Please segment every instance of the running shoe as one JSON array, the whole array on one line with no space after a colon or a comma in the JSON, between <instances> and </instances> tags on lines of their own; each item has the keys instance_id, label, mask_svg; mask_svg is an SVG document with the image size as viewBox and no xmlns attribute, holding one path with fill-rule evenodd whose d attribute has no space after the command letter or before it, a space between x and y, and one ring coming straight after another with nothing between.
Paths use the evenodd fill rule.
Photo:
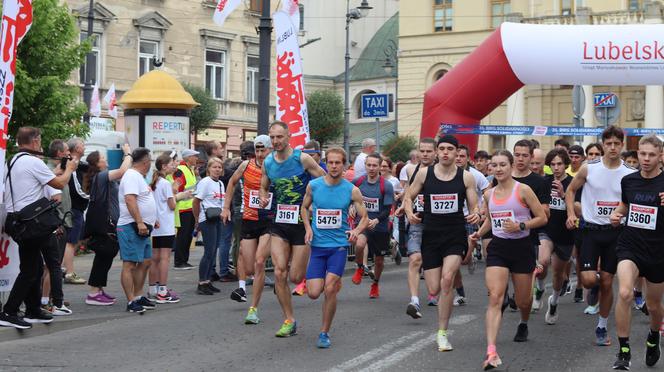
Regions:
<instances>
[{"instance_id":1,"label":"running shoe","mask_svg":"<svg viewBox=\"0 0 664 372\"><path fill-rule=\"evenodd\" d=\"M167 290L164 294L158 294L157 293L155 302L158 304L175 303L176 303L180 302L180 298L175 295L171 292Z\"/></svg>"},{"instance_id":2,"label":"running shoe","mask_svg":"<svg viewBox=\"0 0 664 372\"><path fill-rule=\"evenodd\" d=\"M260 320L257 315L257 308L253 307L250 307L248 311L247 315L245 318L244 324L259 324Z\"/></svg>"},{"instance_id":3,"label":"running shoe","mask_svg":"<svg viewBox=\"0 0 664 372\"><path fill-rule=\"evenodd\" d=\"M179 265L175 265L173 269L177 271L193 270L193 265L187 264L181 264Z\"/></svg>"},{"instance_id":4,"label":"running shoe","mask_svg":"<svg viewBox=\"0 0 664 372\"><path fill-rule=\"evenodd\" d=\"M453 348L447 337L447 335L441 330L439 330L437 335L437 339L438 351L443 352L447 351L451 351L454 349Z\"/></svg>"},{"instance_id":5,"label":"running shoe","mask_svg":"<svg viewBox=\"0 0 664 372\"><path fill-rule=\"evenodd\" d=\"M98 292L98 293L94 295L88 294L85 300L86 305L99 306L109 306L114 304L116 300L112 300L105 296L104 296L102 292Z\"/></svg>"},{"instance_id":6,"label":"running shoe","mask_svg":"<svg viewBox=\"0 0 664 372\"><path fill-rule=\"evenodd\" d=\"M533 300L531 310L534 313L538 312L541 308L542 302L542 297L544 293L544 290L541 290L535 287L534 291Z\"/></svg>"},{"instance_id":7,"label":"running shoe","mask_svg":"<svg viewBox=\"0 0 664 372\"><path fill-rule=\"evenodd\" d=\"M502 362L500 358L497 353L496 353L487 354L486 360L483 363L483 369L486 371L494 369L502 365Z\"/></svg>"},{"instance_id":8,"label":"running shoe","mask_svg":"<svg viewBox=\"0 0 664 372\"><path fill-rule=\"evenodd\" d=\"M429 295L428 298L428 306L437 306L438 304L438 298L437 296Z\"/></svg>"},{"instance_id":9,"label":"running shoe","mask_svg":"<svg viewBox=\"0 0 664 372\"><path fill-rule=\"evenodd\" d=\"M374 282L371 285L370 289L369 296L371 299L374 299L379 297L379 287L378 283Z\"/></svg>"},{"instance_id":10,"label":"running shoe","mask_svg":"<svg viewBox=\"0 0 664 372\"><path fill-rule=\"evenodd\" d=\"M645 361L647 366L651 367L655 365L659 359L661 352L659 342L659 337L656 343L652 343L646 340L646 352Z\"/></svg>"},{"instance_id":11,"label":"running shoe","mask_svg":"<svg viewBox=\"0 0 664 372\"><path fill-rule=\"evenodd\" d=\"M213 281L219 281L221 278L218 273L214 272L210 277L210 280Z\"/></svg>"},{"instance_id":12,"label":"running shoe","mask_svg":"<svg viewBox=\"0 0 664 372\"><path fill-rule=\"evenodd\" d=\"M414 319L418 319L422 318L421 310L419 304L412 302L408 304L406 313Z\"/></svg>"},{"instance_id":13,"label":"running shoe","mask_svg":"<svg viewBox=\"0 0 664 372\"><path fill-rule=\"evenodd\" d=\"M107 298L114 301L116 300L116 297L107 293L102 289L101 292L102 295Z\"/></svg>"},{"instance_id":14,"label":"running shoe","mask_svg":"<svg viewBox=\"0 0 664 372\"><path fill-rule=\"evenodd\" d=\"M397 266L402 264L402 255L397 245L395 248L394 261Z\"/></svg>"},{"instance_id":15,"label":"running shoe","mask_svg":"<svg viewBox=\"0 0 664 372\"><path fill-rule=\"evenodd\" d=\"M306 280L302 280L294 289L293 288L292 295L297 296L304 296L304 295L306 292Z\"/></svg>"},{"instance_id":16,"label":"running shoe","mask_svg":"<svg viewBox=\"0 0 664 372\"><path fill-rule=\"evenodd\" d=\"M74 272L68 274L66 274L64 279L64 283L69 284L74 284L78 285L85 284L86 280L83 278L79 276Z\"/></svg>"},{"instance_id":17,"label":"running shoe","mask_svg":"<svg viewBox=\"0 0 664 372\"><path fill-rule=\"evenodd\" d=\"M471 259L468 265L468 273L471 275L473 275L476 269L477 259L473 256L471 256Z\"/></svg>"},{"instance_id":18,"label":"running shoe","mask_svg":"<svg viewBox=\"0 0 664 372\"><path fill-rule=\"evenodd\" d=\"M372 269L371 267L367 265L363 265L363 271L364 269L363 276L368 276L372 275L369 273L373 270ZM373 278L372 279L373 281Z\"/></svg>"},{"instance_id":19,"label":"running shoe","mask_svg":"<svg viewBox=\"0 0 664 372\"><path fill-rule=\"evenodd\" d=\"M368 267L365 271L370 279L373 280L377 279L376 278L375 273L372 267L370 270Z\"/></svg>"},{"instance_id":20,"label":"running shoe","mask_svg":"<svg viewBox=\"0 0 664 372\"><path fill-rule=\"evenodd\" d=\"M52 314L40 308L39 308L38 312L33 314L29 313L26 312L26 313L23 319L26 322L34 324L35 323L51 323L54 319Z\"/></svg>"},{"instance_id":21,"label":"running shoe","mask_svg":"<svg viewBox=\"0 0 664 372\"><path fill-rule=\"evenodd\" d=\"M606 328L603 328L597 327L595 332L596 336L596 345L599 346L610 346L611 344L611 340L609 336Z\"/></svg>"},{"instance_id":22,"label":"running shoe","mask_svg":"<svg viewBox=\"0 0 664 372\"><path fill-rule=\"evenodd\" d=\"M453 306L465 306L466 304L466 298L457 294L456 293L453 302Z\"/></svg>"},{"instance_id":23,"label":"running shoe","mask_svg":"<svg viewBox=\"0 0 664 372\"><path fill-rule=\"evenodd\" d=\"M572 293L572 286L571 282L568 281L570 280L568 280L566 288L565 295L567 295Z\"/></svg>"},{"instance_id":24,"label":"running shoe","mask_svg":"<svg viewBox=\"0 0 664 372\"><path fill-rule=\"evenodd\" d=\"M517 312L518 310L518 308L516 302L514 298L514 295L508 297L508 304L511 312Z\"/></svg>"},{"instance_id":25,"label":"running shoe","mask_svg":"<svg viewBox=\"0 0 664 372\"><path fill-rule=\"evenodd\" d=\"M579 287L577 287L574 292L574 301L575 303L579 303L583 302L583 288Z\"/></svg>"},{"instance_id":26,"label":"running shoe","mask_svg":"<svg viewBox=\"0 0 664 372\"><path fill-rule=\"evenodd\" d=\"M274 280L270 277L266 275L265 277L264 286L274 287L275 285L275 284Z\"/></svg>"},{"instance_id":27,"label":"running shoe","mask_svg":"<svg viewBox=\"0 0 664 372\"><path fill-rule=\"evenodd\" d=\"M157 298L157 293L148 293L147 297L150 301L155 302L156 302Z\"/></svg>"},{"instance_id":28,"label":"running shoe","mask_svg":"<svg viewBox=\"0 0 664 372\"><path fill-rule=\"evenodd\" d=\"M365 266L360 267L356 268L355 272L352 277L351 280L353 284L357 285L361 284L363 273L364 275L364 271L363 267Z\"/></svg>"},{"instance_id":29,"label":"running shoe","mask_svg":"<svg viewBox=\"0 0 664 372\"><path fill-rule=\"evenodd\" d=\"M640 309L644 306L645 302L644 298L642 296L636 297L635 295L634 300L634 308L637 310L642 310Z\"/></svg>"},{"instance_id":30,"label":"running shoe","mask_svg":"<svg viewBox=\"0 0 664 372\"><path fill-rule=\"evenodd\" d=\"M528 327L526 323L520 323L518 326L516 335L514 337L513 341L516 342L525 342L527 341L528 333Z\"/></svg>"},{"instance_id":31,"label":"running shoe","mask_svg":"<svg viewBox=\"0 0 664 372\"><path fill-rule=\"evenodd\" d=\"M7 327L11 327L19 329L28 329L32 328L32 324L26 321L22 318L15 315L11 315L0 311L0 326Z\"/></svg>"},{"instance_id":32,"label":"running shoe","mask_svg":"<svg viewBox=\"0 0 664 372\"><path fill-rule=\"evenodd\" d=\"M137 303L137 301L132 301L127 304L126 312L138 313L142 313L146 311L144 307Z\"/></svg>"},{"instance_id":33,"label":"running shoe","mask_svg":"<svg viewBox=\"0 0 664 372\"><path fill-rule=\"evenodd\" d=\"M144 309L149 310L154 310L156 307L156 303L150 300L144 296L142 296L137 300L133 302L135 302L142 306Z\"/></svg>"},{"instance_id":34,"label":"running shoe","mask_svg":"<svg viewBox=\"0 0 664 372\"><path fill-rule=\"evenodd\" d=\"M317 347L325 349L330 347L331 345L330 337L329 337L328 333L324 332L321 332L318 339L317 343Z\"/></svg>"},{"instance_id":35,"label":"running shoe","mask_svg":"<svg viewBox=\"0 0 664 372\"><path fill-rule=\"evenodd\" d=\"M599 304L597 304L593 306L587 306L584 310L584 314L593 315L595 315L599 313Z\"/></svg>"},{"instance_id":36,"label":"running shoe","mask_svg":"<svg viewBox=\"0 0 664 372\"><path fill-rule=\"evenodd\" d=\"M548 308L546 313L545 316L545 322L550 325L552 325L556 323L558 319L557 306L558 305L552 305L553 298L553 294L549 296L547 304L548 304Z\"/></svg>"},{"instance_id":37,"label":"running shoe","mask_svg":"<svg viewBox=\"0 0 664 372\"><path fill-rule=\"evenodd\" d=\"M72 310L67 307L64 304L59 307L57 306L52 306L50 312L51 312L53 316L67 316L73 314Z\"/></svg>"},{"instance_id":38,"label":"running shoe","mask_svg":"<svg viewBox=\"0 0 664 372\"><path fill-rule=\"evenodd\" d=\"M599 285L593 287L588 293L587 297L587 301L588 305L593 306L597 304L598 303L599 295Z\"/></svg>"},{"instance_id":39,"label":"running shoe","mask_svg":"<svg viewBox=\"0 0 664 372\"><path fill-rule=\"evenodd\" d=\"M205 284L198 284L196 293L200 295L212 295L215 293Z\"/></svg>"},{"instance_id":40,"label":"running shoe","mask_svg":"<svg viewBox=\"0 0 664 372\"><path fill-rule=\"evenodd\" d=\"M233 290L230 296L231 299L237 302L247 302L246 291L242 288L235 288L237 289Z\"/></svg>"},{"instance_id":41,"label":"running shoe","mask_svg":"<svg viewBox=\"0 0 664 372\"><path fill-rule=\"evenodd\" d=\"M564 280L563 284L559 293L560 298L561 297L565 296L568 292L568 289L570 284L569 280Z\"/></svg>"},{"instance_id":42,"label":"running shoe","mask_svg":"<svg viewBox=\"0 0 664 372\"><path fill-rule=\"evenodd\" d=\"M278 331L275 335L275 336L280 338L289 337L297 334L297 326L295 321L285 320L284 322Z\"/></svg>"},{"instance_id":43,"label":"running shoe","mask_svg":"<svg viewBox=\"0 0 664 372\"><path fill-rule=\"evenodd\" d=\"M631 363L631 356L628 348L622 348L621 347L621 351L617 354L617 358L613 365L613 369L618 370L622 370L626 371L630 369Z\"/></svg>"},{"instance_id":44,"label":"running shoe","mask_svg":"<svg viewBox=\"0 0 664 372\"><path fill-rule=\"evenodd\" d=\"M649 311L646 303L644 301L643 305L640 310L641 310L641 311L644 315L649 316Z\"/></svg>"}]
</instances>

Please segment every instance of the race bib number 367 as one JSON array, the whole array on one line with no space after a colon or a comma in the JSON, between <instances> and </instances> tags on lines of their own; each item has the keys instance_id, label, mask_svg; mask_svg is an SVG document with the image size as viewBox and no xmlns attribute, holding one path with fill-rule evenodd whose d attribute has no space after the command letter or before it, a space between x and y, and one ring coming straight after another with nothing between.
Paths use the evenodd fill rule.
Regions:
<instances>
[{"instance_id":1,"label":"race bib number 367","mask_svg":"<svg viewBox=\"0 0 664 372\"><path fill-rule=\"evenodd\" d=\"M260 209L260 194L258 190L250 190L249 197L249 207L252 208L256 209ZM269 193L269 199L268 204L265 209L269 209L271 208L273 193Z\"/></svg>"},{"instance_id":2,"label":"race bib number 367","mask_svg":"<svg viewBox=\"0 0 664 372\"><path fill-rule=\"evenodd\" d=\"M597 201L595 207L595 213L597 217L609 217L614 210L618 207L619 203L619 201Z\"/></svg>"},{"instance_id":3,"label":"race bib number 367","mask_svg":"<svg viewBox=\"0 0 664 372\"><path fill-rule=\"evenodd\" d=\"M650 230L655 230L656 228L658 207L645 206L636 204L630 204L629 209L629 213L627 221L627 226L638 228Z\"/></svg>"},{"instance_id":4,"label":"race bib number 367","mask_svg":"<svg viewBox=\"0 0 664 372\"><path fill-rule=\"evenodd\" d=\"M458 194L430 194L430 205L432 214L447 214L454 213L458 212Z\"/></svg>"},{"instance_id":5,"label":"race bib number 367","mask_svg":"<svg viewBox=\"0 0 664 372\"><path fill-rule=\"evenodd\" d=\"M317 209L315 218L316 220L316 227L320 229L336 229L341 228L342 211L338 209Z\"/></svg>"},{"instance_id":6,"label":"race bib number 367","mask_svg":"<svg viewBox=\"0 0 664 372\"><path fill-rule=\"evenodd\" d=\"M278 223L294 224L298 224L299 206L297 205L278 204L276 213L275 222Z\"/></svg>"}]
</instances>

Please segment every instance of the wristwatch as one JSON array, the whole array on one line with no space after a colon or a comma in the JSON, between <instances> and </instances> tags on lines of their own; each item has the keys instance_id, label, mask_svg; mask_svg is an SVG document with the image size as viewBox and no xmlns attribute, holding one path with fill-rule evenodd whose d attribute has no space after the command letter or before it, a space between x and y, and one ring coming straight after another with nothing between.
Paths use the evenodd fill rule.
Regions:
<instances>
[{"instance_id":1,"label":"wristwatch","mask_svg":"<svg viewBox=\"0 0 664 372\"><path fill-rule=\"evenodd\" d=\"M521 231L524 231L526 228L526 224L524 222L520 222L522 223L519 223L519 227Z\"/></svg>"}]
</instances>

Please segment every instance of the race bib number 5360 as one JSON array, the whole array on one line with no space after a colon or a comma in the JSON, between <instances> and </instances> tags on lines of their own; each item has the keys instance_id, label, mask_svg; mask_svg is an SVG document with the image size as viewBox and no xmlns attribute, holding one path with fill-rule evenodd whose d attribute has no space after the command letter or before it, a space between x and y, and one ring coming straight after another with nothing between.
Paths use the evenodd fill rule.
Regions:
<instances>
[{"instance_id":1,"label":"race bib number 5360","mask_svg":"<svg viewBox=\"0 0 664 372\"><path fill-rule=\"evenodd\" d=\"M650 230L655 230L656 228L658 207L645 206L636 204L630 204L629 209L629 213L627 221L627 226L638 228Z\"/></svg>"},{"instance_id":2,"label":"race bib number 5360","mask_svg":"<svg viewBox=\"0 0 664 372\"><path fill-rule=\"evenodd\" d=\"M297 205L278 204L276 213L275 222L278 223L294 224L298 224L299 206Z\"/></svg>"}]
</instances>

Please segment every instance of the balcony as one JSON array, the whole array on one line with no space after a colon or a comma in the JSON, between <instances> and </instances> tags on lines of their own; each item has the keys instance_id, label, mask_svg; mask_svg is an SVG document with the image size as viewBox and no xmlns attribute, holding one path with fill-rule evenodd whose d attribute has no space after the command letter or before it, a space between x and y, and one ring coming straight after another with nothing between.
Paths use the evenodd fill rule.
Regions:
<instances>
[{"instance_id":1,"label":"balcony","mask_svg":"<svg viewBox=\"0 0 664 372\"><path fill-rule=\"evenodd\" d=\"M578 8L576 15L567 15L547 16L527 18L521 18L518 22L533 24L562 25L586 24L597 25L608 25L635 24L644 23L646 19L646 10L636 10L614 11L593 13L590 8Z\"/></svg>"},{"instance_id":2,"label":"balcony","mask_svg":"<svg viewBox=\"0 0 664 372\"><path fill-rule=\"evenodd\" d=\"M251 103L234 101L216 100L218 113L216 118L224 120L246 122L256 123L258 111L258 103ZM270 120L275 116L275 107L270 105Z\"/></svg>"}]
</instances>

